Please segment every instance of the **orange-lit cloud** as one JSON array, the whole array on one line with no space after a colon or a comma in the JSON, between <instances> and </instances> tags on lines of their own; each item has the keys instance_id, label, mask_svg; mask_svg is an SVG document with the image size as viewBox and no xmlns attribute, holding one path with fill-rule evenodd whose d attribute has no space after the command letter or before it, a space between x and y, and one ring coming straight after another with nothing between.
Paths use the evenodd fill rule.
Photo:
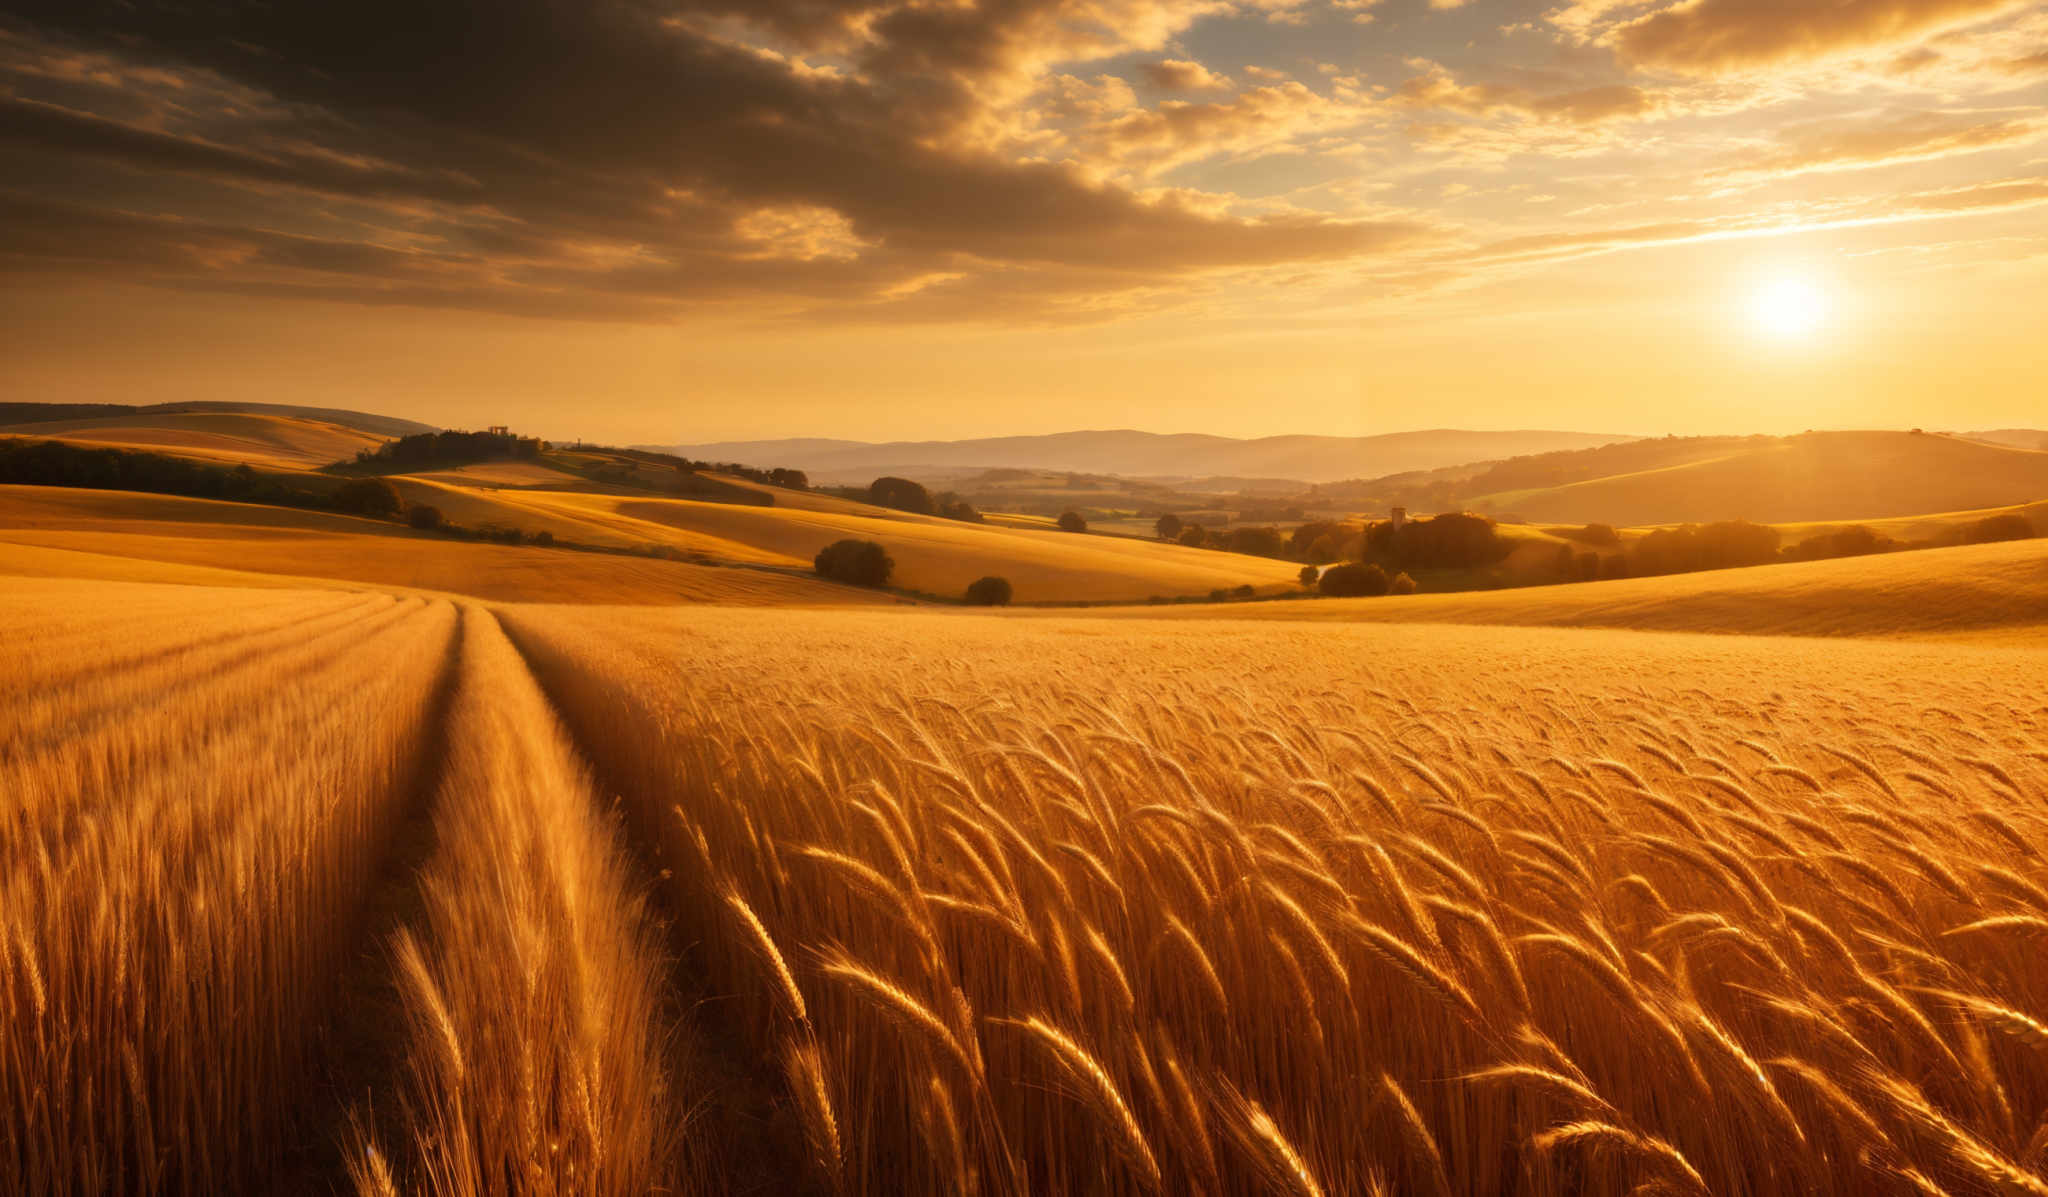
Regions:
<instances>
[{"instance_id":1,"label":"orange-lit cloud","mask_svg":"<svg viewBox=\"0 0 2048 1197\"><path fill-rule=\"evenodd\" d=\"M1685 71L1707 73L1813 59L1904 43L1946 29L2017 11L2027 6L2028 0L1685 0L1627 21L1615 32L1613 41L1624 55L1636 62Z\"/></svg>"},{"instance_id":2,"label":"orange-lit cloud","mask_svg":"<svg viewBox=\"0 0 2048 1197\"><path fill-rule=\"evenodd\" d=\"M1851 170L1965 154L2035 140L2048 131L2048 123L2038 118L1987 118L1973 114L1913 112L1886 116L1865 116L1795 125L1779 132L1772 146L1740 154L1722 173L1762 177L1780 177L1807 172Z\"/></svg>"},{"instance_id":3,"label":"orange-lit cloud","mask_svg":"<svg viewBox=\"0 0 2048 1197\"><path fill-rule=\"evenodd\" d=\"M0 266L15 293L117 284L329 313L357 308L575 324L869 330L885 361L939 325L973 336L1013 329L1149 328L1328 330L1324 348L1434 303L1468 316L1539 319L1583 302L1570 286L1547 294L1535 280L1608 261L1767 241L1814 246L1854 232L1859 255L1960 271L2040 259L2041 145L2048 119L2048 10L2013 0L1436 0L754 0L504 0L485 25L459 0L361 0L353 5L84 5L18 0L0 20Z\"/></svg>"}]
</instances>

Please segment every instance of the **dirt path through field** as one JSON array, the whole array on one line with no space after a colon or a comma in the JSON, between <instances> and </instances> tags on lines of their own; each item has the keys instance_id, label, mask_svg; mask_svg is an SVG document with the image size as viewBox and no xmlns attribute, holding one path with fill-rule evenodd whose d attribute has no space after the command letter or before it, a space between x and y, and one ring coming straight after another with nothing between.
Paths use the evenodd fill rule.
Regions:
<instances>
[{"instance_id":1,"label":"dirt path through field","mask_svg":"<svg viewBox=\"0 0 2048 1197\"><path fill-rule=\"evenodd\" d=\"M736 1196L804 1197L815 1189L800 1163L805 1157L802 1134L784 1100L777 1070L746 1049L737 1012L728 1005L738 999L712 991L702 969L700 945L685 936L657 878L669 869L693 867L692 862L659 859L651 847L664 842L657 829L638 825L631 812L666 809L665 805L631 793L628 783L588 748L590 731L550 687L513 627L499 623L553 708L581 759L589 768L601 794L614 796L614 809L629 833L624 838L636 878L643 884L656 915L669 930L673 952L669 990L676 1003L681 1034L691 1037L691 1067L700 1092L685 1096L697 1105L690 1132L707 1148L702 1157L718 1176L710 1190Z\"/></svg>"}]
</instances>

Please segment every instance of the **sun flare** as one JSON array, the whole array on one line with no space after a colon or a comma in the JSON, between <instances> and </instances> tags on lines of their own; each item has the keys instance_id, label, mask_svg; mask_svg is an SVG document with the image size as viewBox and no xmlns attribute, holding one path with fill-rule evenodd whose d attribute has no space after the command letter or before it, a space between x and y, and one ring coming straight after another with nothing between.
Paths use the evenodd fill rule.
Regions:
<instances>
[{"instance_id":1,"label":"sun flare","mask_svg":"<svg viewBox=\"0 0 2048 1197\"><path fill-rule=\"evenodd\" d=\"M1814 334L1826 322L1830 307L1827 292L1807 278L1782 277L1766 283L1753 293L1749 302L1749 315L1754 326L1765 335L1784 340L1803 340Z\"/></svg>"}]
</instances>

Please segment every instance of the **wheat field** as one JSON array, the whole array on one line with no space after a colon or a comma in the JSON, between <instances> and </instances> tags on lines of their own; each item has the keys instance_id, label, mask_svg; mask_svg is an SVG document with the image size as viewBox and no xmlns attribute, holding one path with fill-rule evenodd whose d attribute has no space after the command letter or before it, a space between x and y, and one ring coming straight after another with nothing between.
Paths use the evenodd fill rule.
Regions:
<instances>
[{"instance_id":1,"label":"wheat field","mask_svg":"<svg viewBox=\"0 0 2048 1197\"><path fill-rule=\"evenodd\" d=\"M1546 629L1001 619L880 612L462 605L379 594L16 579L0 595L0 861L0 1187L10 1192L1086 1194L2048 1193L2048 706L2037 652L1948 645Z\"/></svg>"}]
</instances>

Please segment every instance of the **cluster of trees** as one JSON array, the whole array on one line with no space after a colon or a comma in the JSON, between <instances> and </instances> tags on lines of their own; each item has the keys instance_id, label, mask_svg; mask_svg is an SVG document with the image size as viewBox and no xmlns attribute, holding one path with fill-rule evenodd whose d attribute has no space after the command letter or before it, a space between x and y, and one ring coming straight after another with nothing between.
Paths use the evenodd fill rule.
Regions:
<instances>
[{"instance_id":1,"label":"cluster of trees","mask_svg":"<svg viewBox=\"0 0 2048 1197\"><path fill-rule=\"evenodd\" d=\"M1629 572L1635 576L1651 576L1754 565L1778 560L1782 536L1777 529L1743 520L1731 520L1699 525L1692 524L1651 531L1630 547L1628 554Z\"/></svg>"},{"instance_id":2,"label":"cluster of trees","mask_svg":"<svg viewBox=\"0 0 2048 1197\"><path fill-rule=\"evenodd\" d=\"M537 458L547 447L546 441L508 433L445 430L436 432L407 435L358 453L353 467L359 470L388 473L507 459L530 460Z\"/></svg>"},{"instance_id":3,"label":"cluster of trees","mask_svg":"<svg viewBox=\"0 0 2048 1197\"><path fill-rule=\"evenodd\" d=\"M1863 525L1852 525L1809 536L1786 546L1778 529L1741 520L1654 530L1622 551L1606 555L1560 547L1554 572L1561 580L1572 581L1660 575L1763 564L1775 561L1815 561L1916 549L2023 539L2040 535L2031 522L2019 513L2004 513L1979 519L1927 540L1901 541ZM1620 542L1611 526L1595 524L1565 536L1583 543L1612 547Z\"/></svg>"},{"instance_id":4,"label":"cluster of trees","mask_svg":"<svg viewBox=\"0 0 2048 1197\"><path fill-rule=\"evenodd\" d=\"M1373 562L1392 572L1420 569L1476 569L1498 564L1513 548L1512 542L1499 535L1493 520L1476 514L1452 512L1396 524L1390 520L1359 525L1330 521L1314 521L1301 524L1288 533L1265 525L1245 525L1213 531L1172 514L1161 516L1154 526L1159 537L1183 544L1320 565L1343 561Z\"/></svg>"},{"instance_id":5,"label":"cluster of trees","mask_svg":"<svg viewBox=\"0 0 2048 1197\"><path fill-rule=\"evenodd\" d=\"M699 461L677 455L648 450L605 448L600 451L647 464L668 466L682 473L704 471L737 477L760 484L795 490L809 490L810 485L806 471L780 467L763 469L732 462Z\"/></svg>"},{"instance_id":6,"label":"cluster of trees","mask_svg":"<svg viewBox=\"0 0 2048 1197\"><path fill-rule=\"evenodd\" d=\"M913 480L891 476L874 479L864 497L869 504L916 514L933 515L962 522L983 523L985 519L976 508L956 493L949 491L933 494L928 488Z\"/></svg>"},{"instance_id":7,"label":"cluster of trees","mask_svg":"<svg viewBox=\"0 0 2048 1197\"><path fill-rule=\"evenodd\" d=\"M1332 597L1378 597L1390 594L1403 595L1416 593L1418 587L1413 578L1405 572L1390 574L1377 562L1351 562L1322 569L1316 583L1319 593Z\"/></svg>"},{"instance_id":8,"label":"cluster of trees","mask_svg":"<svg viewBox=\"0 0 2048 1197\"><path fill-rule=\"evenodd\" d=\"M325 493L288 485L276 478L259 474L247 465L229 467L134 450L85 447L58 441L29 441L0 439L0 483L122 490L291 507L351 511L360 497L338 491Z\"/></svg>"},{"instance_id":9,"label":"cluster of trees","mask_svg":"<svg viewBox=\"0 0 2048 1197\"><path fill-rule=\"evenodd\" d=\"M2026 517L2016 513L2007 513L1979 519L1955 532L1955 544L1980 544L2032 538L2040 534Z\"/></svg>"},{"instance_id":10,"label":"cluster of trees","mask_svg":"<svg viewBox=\"0 0 2048 1197\"><path fill-rule=\"evenodd\" d=\"M1896 550L1906 547L1904 543L1861 525L1857 525L1832 532L1814 535L1783 549L1781 554L1786 560L1806 561L1865 555Z\"/></svg>"}]
</instances>

